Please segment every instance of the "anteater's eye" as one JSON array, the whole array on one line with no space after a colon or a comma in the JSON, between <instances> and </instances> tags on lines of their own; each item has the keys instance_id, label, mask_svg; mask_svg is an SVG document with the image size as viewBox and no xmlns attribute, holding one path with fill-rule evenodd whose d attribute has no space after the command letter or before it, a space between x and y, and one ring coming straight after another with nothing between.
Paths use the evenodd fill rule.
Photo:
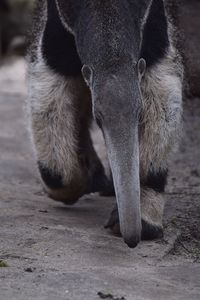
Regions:
<instances>
[{"instance_id":1,"label":"anteater's eye","mask_svg":"<svg viewBox=\"0 0 200 300\"><path fill-rule=\"evenodd\" d=\"M92 74L92 70L89 66L85 65L82 67L82 74L87 84L89 85L91 81Z\"/></svg>"},{"instance_id":2,"label":"anteater's eye","mask_svg":"<svg viewBox=\"0 0 200 300\"><path fill-rule=\"evenodd\" d=\"M143 76L145 74L146 68L146 63L145 59L141 58L140 58L137 65L138 65L138 72L140 76Z\"/></svg>"}]
</instances>

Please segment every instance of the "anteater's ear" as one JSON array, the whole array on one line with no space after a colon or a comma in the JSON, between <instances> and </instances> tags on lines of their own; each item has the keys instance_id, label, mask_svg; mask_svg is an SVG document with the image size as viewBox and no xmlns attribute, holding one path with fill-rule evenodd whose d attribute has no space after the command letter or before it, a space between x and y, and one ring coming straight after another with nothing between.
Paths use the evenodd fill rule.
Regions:
<instances>
[{"instance_id":1,"label":"anteater's ear","mask_svg":"<svg viewBox=\"0 0 200 300\"><path fill-rule=\"evenodd\" d=\"M82 70L82 74L84 79L88 86L91 86L93 74L92 68L87 65L83 65Z\"/></svg>"},{"instance_id":2,"label":"anteater's ear","mask_svg":"<svg viewBox=\"0 0 200 300\"><path fill-rule=\"evenodd\" d=\"M138 74L141 79L144 75L146 70L146 63L145 59L141 58L140 58L137 65L138 70Z\"/></svg>"}]
</instances>

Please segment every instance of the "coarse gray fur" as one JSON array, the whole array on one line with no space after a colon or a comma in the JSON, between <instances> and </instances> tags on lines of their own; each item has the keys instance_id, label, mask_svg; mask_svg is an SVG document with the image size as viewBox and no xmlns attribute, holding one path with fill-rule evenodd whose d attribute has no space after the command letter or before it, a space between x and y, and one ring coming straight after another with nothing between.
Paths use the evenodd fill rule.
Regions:
<instances>
[{"instance_id":1,"label":"coarse gray fur","mask_svg":"<svg viewBox=\"0 0 200 300\"><path fill-rule=\"evenodd\" d=\"M151 227L162 229L162 221L164 202L162 194L144 185L149 172L156 172L166 169L169 155L177 144L181 132L183 67L174 38L174 28L168 16L168 34L169 43L163 56L145 69L145 62L140 56L144 29L153 1L147 0L112 0L103 1L95 0L77 0L73 1L55 0L62 24L67 31L74 36L78 55L82 64L82 75L74 76L66 76L55 71L49 66L42 50L43 37L48 16L47 1L39 1L33 33L33 37L28 58L28 66L29 98L28 105L31 133L37 161L47 169L61 178L63 187L53 188L44 183L45 188L51 197L69 204L75 201L86 192L93 191L90 187L97 170L102 168L91 143L88 130L92 116L91 105L94 117L102 130L106 143L116 196L119 214L120 230L125 241L130 247L135 247L141 239L142 227L142 221ZM80 148L81 134L87 138L82 142L84 146ZM103 171L100 177L106 182Z\"/></svg>"}]
</instances>

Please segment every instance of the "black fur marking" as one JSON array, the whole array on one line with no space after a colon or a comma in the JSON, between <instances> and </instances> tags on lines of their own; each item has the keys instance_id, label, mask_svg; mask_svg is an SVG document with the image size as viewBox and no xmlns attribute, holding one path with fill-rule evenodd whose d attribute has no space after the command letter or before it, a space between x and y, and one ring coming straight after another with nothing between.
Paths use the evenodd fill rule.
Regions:
<instances>
[{"instance_id":1,"label":"black fur marking","mask_svg":"<svg viewBox=\"0 0 200 300\"><path fill-rule=\"evenodd\" d=\"M92 192L102 191L107 184L107 178L105 174L104 169L101 163L100 163L98 164L97 164L93 174L92 182L91 187L90 186Z\"/></svg>"},{"instance_id":2,"label":"black fur marking","mask_svg":"<svg viewBox=\"0 0 200 300\"><path fill-rule=\"evenodd\" d=\"M147 21L144 28L142 48L141 49L141 54L140 56L146 60L147 67L150 67L156 63L165 56L167 50L169 46L168 29L167 18L165 14L165 10L163 0L153 0L153 1Z\"/></svg>"},{"instance_id":3,"label":"black fur marking","mask_svg":"<svg viewBox=\"0 0 200 300\"><path fill-rule=\"evenodd\" d=\"M88 186L86 190L86 193L92 193L96 192L107 191L109 185L109 181L106 176L104 168L94 148L89 131L85 129L87 125L87 121L83 119L81 123L80 121L80 128L82 128L79 133L78 139L79 143L79 148L78 153L80 162L87 175L88 173Z\"/></svg>"},{"instance_id":4,"label":"black fur marking","mask_svg":"<svg viewBox=\"0 0 200 300\"><path fill-rule=\"evenodd\" d=\"M62 179L61 175L55 174L53 174L53 172L44 166L42 163L38 162L38 166L42 179L46 185L50 188L55 189L60 189L64 187L62 180Z\"/></svg>"},{"instance_id":5,"label":"black fur marking","mask_svg":"<svg viewBox=\"0 0 200 300\"><path fill-rule=\"evenodd\" d=\"M147 223L146 221L142 220L142 240L151 240L159 238L162 238L163 236L163 228L152 224Z\"/></svg>"},{"instance_id":6,"label":"black fur marking","mask_svg":"<svg viewBox=\"0 0 200 300\"><path fill-rule=\"evenodd\" d=\"M160 170L156 172L150 171L149 172L147 177L145 181L144 180L144 185L150 188L151 188L157 192L162 193L165 191L165 186L167 182L167 180L168 170L161 170L160 168Z\"/></svg>"},{"instance_id":7,"label":"black fur marking","mask_svg":"<svg viewBox=\"0 0 200 300\"><path fill-rule=\"evenodd\" d=\"M104 186L100 192L100 196L107 197L114 197L115 195L114 185L113 182L112 178L108 178L110 179L107 178L107 180L108 181L106 181Z\"/></svg>"},{"instance_id":8,"label":"black fur marking","mask_svg":"<svg viewBox=\"0 0 200 300\"><path fill-rule=\"evenodd\" d=\"M94 170L92 175L90 188L90 192L99 192L101 196L107 197L114 196L115 196L115 193L113 184L112 180L108 179L105 173L103 165L100 163L98 164L97 162L96 166L95 170Z\"/></svg>"},{"instance_id":9,"label":"black fur marking","mask_svg":"<svg viewBox=\"0 0 200 300\"><path fill-rule=\"evenodd\" d=\"M47 63L53 70L62 75L67 76L80 76L81 72L82 64L78 55L76 49L75 41L73 35L66 30L62 24L56 7L55 0L48 0L48 18L45 30L44 32L42 49L43 55Z\"/></svg>"}]
</instances>

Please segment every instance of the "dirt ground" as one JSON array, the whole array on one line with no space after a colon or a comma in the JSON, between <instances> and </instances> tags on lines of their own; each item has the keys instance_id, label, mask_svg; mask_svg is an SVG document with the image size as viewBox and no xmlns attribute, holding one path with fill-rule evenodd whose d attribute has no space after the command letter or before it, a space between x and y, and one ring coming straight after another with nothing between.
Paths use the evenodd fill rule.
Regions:
<instances>
[{"instance_id":1,"label":"dirt ground","mask_svg":"<svg viewBox=\"0 0 200 300\"><path fill-rule=\"evenodd\" d=\"M103 226L109 215L114 199L110 198L101 198L97 195L88 195L84 197L74 207L68 207L50 200L43 192L38 176L27 131L26 120L24 116L24 106L27 93L24 82L25 66L24 61L19 59L9 62L0 68L0 261L0 300L30 300L34 299L45 300L93 300L97 299L130 300L180 300L200 300L200 143L200 99L191 99L186 101L184 118L185 122L185 133L179 150L172 159L170 176L166 194L167 201L164 220L165 234L162 240L143 242L135 249L131 250L120 239L108 233ZM105 153L100 133L95 129L94 136L95 144L102 158L105 159Z\"/></svg>"}]
</instances>

